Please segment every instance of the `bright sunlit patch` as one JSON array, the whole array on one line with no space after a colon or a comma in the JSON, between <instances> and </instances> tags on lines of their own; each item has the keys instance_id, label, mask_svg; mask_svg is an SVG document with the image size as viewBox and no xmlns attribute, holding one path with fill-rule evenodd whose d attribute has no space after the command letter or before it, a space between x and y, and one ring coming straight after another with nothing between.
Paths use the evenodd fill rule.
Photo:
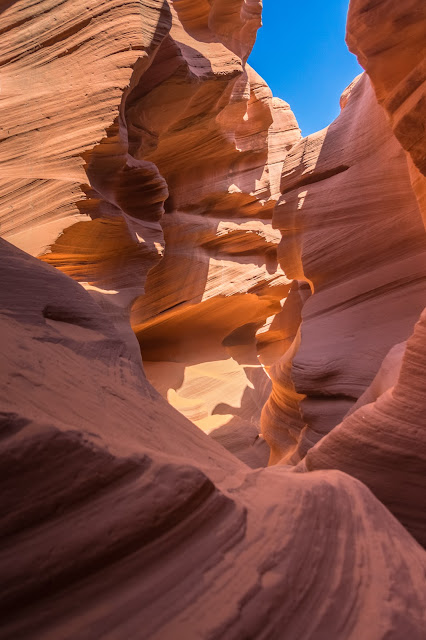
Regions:
<instances>
[{"instance_id":1,"label":"bright sunlit patch","mask_svg":"<svg viewBox=\"0 0 426 640\"><path fill-rule=\"evenodd\" d=\"M88 291L92 291L101 293L105 295L115 295L119 293L119 291L115 290L109 290L98 287L97 287L86 282L80 282L81 286L82 286Z\"/></svg>"},{"instance_id":2,"label":"bright sunlit patch","mask_svg":"<svg viewBox=\"0 0 426 640\"><path fill-rule=\"evenodd\" d=\"M299 211L302 207L303 207L307 193L308 193L306 189L305 191L300 192L298 195L298 203L297 207Z\"/></svg>"},{"instance_id":3,"label":"bright sunlit patch","mask_svg":"<svg viewBox=\"0 0 426 640\"><path fill-rule=\"evenodd\" d=\"M185 369L184 380L180 388L176 390L170 388L167 394L168 401L185 416L207 433L229 422L235 416L233 411L241 408L244 393L249 389L254 389L252 382L248 379L243 367L232 358L224 360L212 361L189 366Z\"/></svg>"},{"instance_id":4,"label":"bright sunlit patch","mask_svg":"<svg viewBox=\"0 0 426 640\"><path fill-rule=\"evenodd\" d=\"M158 242L154 241L154 243L153 243L158 253L158 254L162 256L164 254L164 250L165 250L163 245Z\"/></svg>"}]
</instances>

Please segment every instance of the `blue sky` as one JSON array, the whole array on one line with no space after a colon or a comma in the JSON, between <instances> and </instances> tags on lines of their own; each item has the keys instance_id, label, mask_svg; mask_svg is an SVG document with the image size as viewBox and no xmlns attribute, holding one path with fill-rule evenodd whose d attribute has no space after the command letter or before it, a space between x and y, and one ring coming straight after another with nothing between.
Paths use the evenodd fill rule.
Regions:
<instances>
[{"instance_id":1,"label":"blue sky","mask_svg":"<svg viewBox=\"0 0 426 640\"><path fill-rule=\"evenodd\" d=\"M345 27L349 0L263 0L263 27L258 31L257 40L248 61L251 66L267 81L274 95L289 102L302 130L304 136L319 130L331 123L339 113L339 99L342 92L352 79L362 71L354 55L349 52L345 43Z\"/></svg>"}]
</instances>

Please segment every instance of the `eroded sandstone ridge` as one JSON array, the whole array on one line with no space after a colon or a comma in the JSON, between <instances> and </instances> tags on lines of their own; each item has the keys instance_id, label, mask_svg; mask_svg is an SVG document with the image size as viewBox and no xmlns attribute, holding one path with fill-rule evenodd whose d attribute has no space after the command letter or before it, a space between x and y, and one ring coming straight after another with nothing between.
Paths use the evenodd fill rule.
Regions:
<instances>
[{"instance_id":1,"label":"eroded sandstone ridge","mask_svg":"<svg viewBox=\"0 0 426 640\"><path fill-rule=\"evenodd\" d=\"M408 0L398 4L391 2L370 2L366 0L351 0L348 19L347 42L350 50L355 53L371 79L378 101L386 111L394 134L409 156L408 165L413 186L420 203L423 216L426 216L426 149L425 145L426 79L426 42L425 35L426 7L416 0Z\"/></svg>"},{"instance_id":2,"label":"eroded sandstone ridge","mask_svg":"<svg viewBox=\"0 0 426 640\"><path fill-rule=\"evenodd\" d=\"M370 387L342 423L309 452L302 464L307 469L338 468L362 480L407 528L422 545L426 547L426 478L425 315L423 311L406 346L396 344L389 352ZM409 175L418 201L418 211L426 221L425 180L426 65L426 6L411 2L401 4L355 2L351 3L348 19L348 43L369 72L379 102L383 105L393 132L407 153ZM424 271L426 260L421 253L417 253L419 270L412 270L401 297L399 306L395 308L394 314L401 318L407 313L416 278L420 287L418 301L424 305ZM407 218L406 233L418 216L413 213ZM420 252L424 246L423 235L418 233ZM374 21L381 27L370 32L368 28ZM391 191L394 195L398 184L393 182ZM404 209L402 205L399 210L401 224ZM414 235L411 242L411 252L416 245ZM405 234L400 231L400 241Z\"/></svg>"},{"instance_id":3,"label":"eroded sandstone ridge","mask_svg":"<svg viewBox=\"0 0 426 640\"><path fill-rule=\"evenodd\" d=\"M129 359L128 347L103 311L76 282L2 241L2 306L1 329L3 362L1 467L2 487L2 637L9 638L238 638L251 637L302 638L343 637L357 639L368 629L369 637L422 637L426 602L424 588L425 552L363 484L338 470L296 475L275 467L254 472L175 411L147 383L140 368Z\"/></svg>"},{"instance_id":4,"label":"eroded sandstone ridge","mask_svg":"<svg viewBox=\"0 0 426 640\"><path fill-rule=\"evenodd\" d=\"M3 237L83 283L125 333L132 303L131 323L140 342L147 375L160 392L200 427L226 440L231 426L235 446L254 441L259 431L260 411L270 391L270 382L256 358L255 331L277 312L291 284L277 264L276 250L281 234L271 226L273 206L279 196L281 169L287 152L301 135L289 105L273 96L263 81L246 63L261 20L260 2L208 3L181 2L93 2L82 9L74 3L43 2L27 8L26 2L14 2L3 14L5 53L4 113L9 113L16 101L19 107L2 150L6 171L3 175L2 227ZM24 98L18 87L29 86ZM147 272L157 263L145 284Z\"/></svg>"},{"instance_id":5,"label":"eroded sandstone ridge","mask_svg":"<svg viewBox=\"0 0 426 640\"><path fill-rule=\"evenodd\" d=\"M424 305L426 269L426 238L419 206L411 186L405 153L393 135L383 110L377 103L368 77L363 74L344 96L344 108L336 121L327 128L302 140L290 151L284 164L282 182L283 192L274 214L274 225L280 228L283 236L279 250L280 262L288 277L309 282L314 294L307 299L300 312L301 330L297 335L297 351L292 358L291 378L299 397L300 416L294 419L292 402L282 393L281 384L287 364L287 355L272 369L272 377L278 381L263 414L264 434L271 442L273 458L298 462L311 446L338 424L373 379L383 359L391 348L409 337ZM282 315L291 313L284 304Z\"/></svg>"},{"instance_id":6,"label":"eroded sandstone ridge","mask_svg":"<svg viewBox=\"0 0 426 640\"><path fill-rule=\"evenodd\" d=\"M0 399L2 638L170 638L401 639L423 640L426 623L426 546L425 372L426 368L424 305L425 276L424 187L424 84L422 54L425 13L421 2L351 1L347 41L367 71L343 92L341 116L325 130L303 139L288 103L273 97L265 83L246 62L261 22L261 0L39 0L0 1L2 143L0 147L1 297L0 329L2 352Z\"/></svg>"}]
</instances>

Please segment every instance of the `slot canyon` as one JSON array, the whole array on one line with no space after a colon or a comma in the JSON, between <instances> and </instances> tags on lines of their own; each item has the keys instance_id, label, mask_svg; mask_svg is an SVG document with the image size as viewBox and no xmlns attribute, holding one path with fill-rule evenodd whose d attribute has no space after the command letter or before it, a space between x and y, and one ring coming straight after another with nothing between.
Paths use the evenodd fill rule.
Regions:
<instances>
[{"instance_id":1,"label":"slot canyon","mask_svg":"<svg viewBox=\"0 0 426 640\"><path fill-rule=\"evenodd\" d=\"M0 251L0 313L1 639L52 640L426 640L426 4L420 0L349 0L345 42L365 70L341 93L339 116L323 130L302 137L296 114L247 62L262 23L262 0L0 0Z\"/></svg>"}]
</instances>

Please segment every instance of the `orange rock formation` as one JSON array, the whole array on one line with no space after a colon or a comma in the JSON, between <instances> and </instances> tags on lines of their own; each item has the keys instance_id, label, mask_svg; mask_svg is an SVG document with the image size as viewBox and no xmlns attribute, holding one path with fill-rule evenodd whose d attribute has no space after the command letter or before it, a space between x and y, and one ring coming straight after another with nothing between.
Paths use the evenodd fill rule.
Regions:
<instances>
[{"instance_id":1,"label":"orange rock formation","mask_svg":"<svg viewBox=\"0 0 426 640\"><path fill-rule=\"evenodd\" d=\"M3 359L1 463L2 491L2 638L128 637L133 638L204 638L267 637L285 638L362 637L367 628L371 639L385 636L422 638L426 600L423 584L426 561L425 552L362 483L337 470L297 475L276 467L253 471L174 410L150 387L109 318L79 285L57 271L2 241L3 268L0 274L2 298L1 334Z\"/></svg>"},{"instance_id":2,"label":"orange rock formation","mask_svg":"<svg viewBox=\"0 0 426 640\"><path fill-rule=\"evenodd\" d=\"M371 386L361 398L349 416L313 449L309 451L301 466L307 470L326 468L340 469L362 480L402 523L422 545L426 546L426 457L425 453L426 433L424 423L426 408L424 377L426 363L425 340L426 309L422 314L404 351L404 345L395 345L390 351ZM425 88L426 12L425 7L416 3L378 3L376 7L356 1L351 4L348 20L348 41L352 49L358 53L372 80L379 102L384 106L394 133L408 154L408 166L421 212L425 221L424 176L426 172L424 126L426 114ZM407 313L410 302L405 288L395 312L400 318ZM424 304L424 278L419 270L419 284L423 284L418 301ZM375 19L382 29L370 31L367 26ZM415 218L411 215L406 222L411 226ZM414 236L410 245L415 246ZM402 206L399 213L402 222ZM391 187L394 193L396 183Z\"/></svg>"},{"instance_id":3,"label":"orange rock formation","mask_svg":"<svg viewBox=\"0 0 426 640\"><path fill-rule=\"evenodd\" d=\"M340 422L346 413L372 381L388 351L396 344L408 339L423 308L426 272L426 237L418 204L412 189L405 154L388 125L384 111L376 102L368 77L363 74L345 95L344 108L336 121L327 128L300 141L289 153L283 167L282 188L283 194L275 210L273 224L281 229L283 237L278 252L281 264L288 277L309 282L313 293L298 312L301 323L295 344L273 368L274 390L263 412L263 432L272 449L271 461L281 460L295 463L305 456L308 449ZM300 412L295 410L294 392Z\"/></svg>"},{"instance_id":4,"label":"orange rock formation","mask_svg":"<svg viewBox=\"0 0 426 640\"><path fill-rule=\"evenodd\" d=\"M0 276L2 354L0 400L2 638L268 638L423 639L426 625L425 556L426 535L425 378L426 362L424 300L425 273L424 188L424 9L419 0L350 1L347 42L367 71L342 94L340 117L326 129L303 139L288 103L273 97L265 82L246 63L261 21L261 0L6 0L0 4L2 123L0 206L2 268Z\"/></svg>"},{"instance_id":5,"label":"orange rock formation","mask_svg":"<svg viewBox=\"0 0 426 640\"><path fill-rule=\"evenodd\" d=\"M424 219L426 219L426 151L425 145L426 79L426 40L425 35L426 7L416 0L408 0L398 4L389 0L373 3L363 0L351 0L348 19L347 42L350 50L355 53L371 79L378 101L386 111L395 136L411 158L408 163L413 186L419 200Z\"/></svg>"},{"instance_id":6,"label":"orange rock formation","mask_svg":"<svg viewBox=\"0 0 426 640\"><path fill-rule=\"evenodd\" d=\"M160 391L186 415L209 432L232 422L232 431L239 427L246 442L253 442L259 431L259 413L269 393L269 380L256 359L255 331L277 312L291 284L277 264L276 249L281 234L271 228L272 207L279 196L281 168L287 152L301 134L288 104L272 96L264 81L245 63L260 23L260 2L236 2L228 8L222 3L157 2L146 6L133 2L92 2L81 15L80 8L62 3L38 4L34 13L20 0L4 12L7 58L4 109L9 111L18 98L23 99L3 150L6 168L3 190L2 235L12 243L51 264L82 283L110 315L130 344L135 340L128 330L128 311L132 304L132 324L141 345L147 374ZM25 15L33 40L11 55ZM31 74L31 102L17 90ZM91 74L79 73L90 54ZM144 294L147 272L163 258L151 273ZM228 409L223 396L232 398ZM66 127L66 148L61 140ZM233 333L244 325L243 334Z\"/></svg>"}]
</instances>

